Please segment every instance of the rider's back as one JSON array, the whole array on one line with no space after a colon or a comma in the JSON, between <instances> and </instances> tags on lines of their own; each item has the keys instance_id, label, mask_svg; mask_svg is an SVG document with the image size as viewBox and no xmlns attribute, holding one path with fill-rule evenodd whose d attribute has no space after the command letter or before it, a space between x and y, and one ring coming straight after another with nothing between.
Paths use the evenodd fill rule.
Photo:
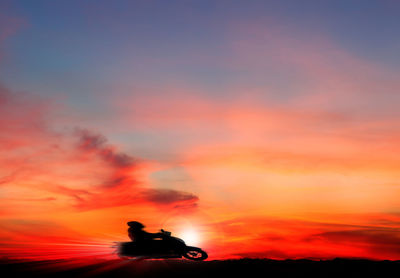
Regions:
<instances>
[{"instance_id":1,"label":"rider's back","mask_svg":"<svg viewBox=\"0 0 400 278\"><path fill-rule=\"evenodd\" d=\"M130 239L135 242L139 243L149 241L153 239L153 238L152 234L147 232L143 230L137 230L130 228L129 227L128 231Z\"/></svg>"}]
</instances>

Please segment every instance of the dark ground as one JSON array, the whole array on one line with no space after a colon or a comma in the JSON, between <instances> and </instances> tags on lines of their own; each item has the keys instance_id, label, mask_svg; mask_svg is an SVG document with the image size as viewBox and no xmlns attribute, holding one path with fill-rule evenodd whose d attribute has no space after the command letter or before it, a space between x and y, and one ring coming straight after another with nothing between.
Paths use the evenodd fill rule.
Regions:
<instances>
[{"instance_id":1,"label":"dark ground","mask_svg":"<svg viewBox=\"0 0 400 278\"><path fill-rule=\"evenodd\" d=\"M222 277L304 277L400 277L400 261L380 261L358 260L338 259L322 261L300 260L281 260L283 261L264 259L241 259L235 260L193 262L185 260L174 260L132 261L115 260L97 263L86 266L77 266L75 261L58 260L33 262L9 260L0 260L0 277L27 277L31 278L38 277L67 277L71 278L84 277L205 277L210 278L215 275L222 275Z\"/></svg>"}]
</instances>

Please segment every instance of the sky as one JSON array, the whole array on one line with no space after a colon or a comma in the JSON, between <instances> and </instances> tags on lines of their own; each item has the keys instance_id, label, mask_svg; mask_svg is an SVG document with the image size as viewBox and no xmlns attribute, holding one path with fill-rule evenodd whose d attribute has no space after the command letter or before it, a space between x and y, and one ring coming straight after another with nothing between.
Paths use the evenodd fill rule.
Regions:
<instances>
[{"instance_id":1,"label":"sky","mask_svg":"<svg viewBox=\"0 0 400 278\"><path fill-rule=\"evenodd\" d=\"M325 259L338 257L400 260L400 79L400 35L400 2L387 0L377 1L254 1L4 1L0 2L0 233L0 256L34 259L77 258L110 258L114 242L128 241L126 221L141 221L151 233L163 228L206 250L210 259L251 258L294 259L300 258Z\"/></svg>"}]
</instances>

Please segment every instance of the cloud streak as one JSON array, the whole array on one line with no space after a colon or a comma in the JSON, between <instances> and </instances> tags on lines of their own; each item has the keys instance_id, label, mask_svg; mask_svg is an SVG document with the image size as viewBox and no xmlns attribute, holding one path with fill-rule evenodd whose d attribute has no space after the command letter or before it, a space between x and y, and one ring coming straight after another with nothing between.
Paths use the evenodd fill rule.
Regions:
<instances>
[{"instance_id":1,"label":"cloud streak","mask_svg":"<svg viewBox=\"0 0 400 278\"><path fill-rule=\"evenodd\" d=\"M18 187L30 194L34 194L33 199L38 198L42 191L46 192L46 199L56 200L58 195L71 198L76 208L88 210L106 207L145 204L171 205L189 201L198 202L198 197L192 194L170 189L156 189L136 180L136 172L141 166L141 161L126 153L120 151L113 145L109 143L105 136L87 129L79 128L61 131L56 131L51 127L57 124L52 122L44 107L51 108L51 104L36 100L33 96L25 96L21 98L2 88L1 93L1 99L0 108L7 113L7 120L3 118L0 121L0 126L4 132L1 137L0 144L3 154L1 159L2 171L0 180L3 187L11 188ZM20 201L28 200L25 196L21 196Z\"/></svg>"}]
</instances>

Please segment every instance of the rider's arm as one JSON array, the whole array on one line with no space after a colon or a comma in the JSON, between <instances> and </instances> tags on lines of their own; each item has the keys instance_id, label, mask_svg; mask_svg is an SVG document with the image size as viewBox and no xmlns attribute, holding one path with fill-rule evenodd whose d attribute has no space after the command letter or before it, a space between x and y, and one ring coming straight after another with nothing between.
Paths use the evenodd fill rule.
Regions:
<instances>
[{"instance_id":1,"label":"rider's arm","mask_svg":"<svg viewBox=\"0 0 400 278\"><path fill-rule=\"evenodd\" d=\"M163 233L152 233L150 234L153 239L156 238L163 238L164 234L163 236Z\"/></svg>"}]
</instances>

